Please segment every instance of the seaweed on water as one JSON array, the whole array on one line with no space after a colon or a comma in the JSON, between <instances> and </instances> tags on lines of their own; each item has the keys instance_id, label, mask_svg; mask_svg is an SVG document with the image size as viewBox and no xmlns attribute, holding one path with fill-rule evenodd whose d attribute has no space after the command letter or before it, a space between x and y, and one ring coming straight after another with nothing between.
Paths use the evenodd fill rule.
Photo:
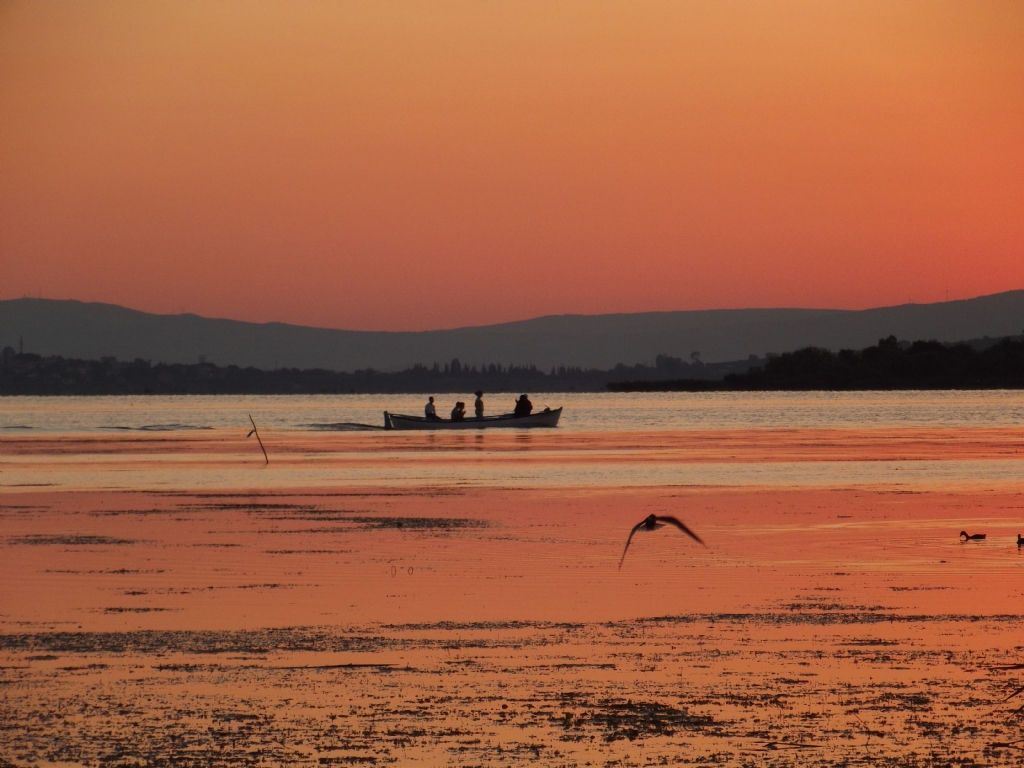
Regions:
<instances>
[{"instance_id":1,"label":"seaweed on water","mask_svg":"<svg viewBox=\"0 0 1024 768\"><path fill-rule=\"evenodd\" d=\"M575 713L566 710L561 719L562 728L567 731L594 730L604 731L604 740L609 743L620 740L632 741L645 736L670 736L680 730L699 730L716 724L713 717L702 715L691 715L685 707L679 708L656 701L635 701L631 699L604 699L588 703L577 700L573 701L573 706L581 710Z\"/></svg>"},{"instance_id":2,"label":"seaweed on water","mask_svg":"<svg viewBox=\"0 0 1024 768\"><path fill-rule=\"evenodd\" d=\"M300 512L293 514L282 514L266 515L261 519L272 521L285 521L296 520L322 522L344 522L350 520L352 515L357 514L357 510L325 510L321 511Z\"/></svg>"},{"instance_id":3,"label":"seaweed on water","mask_svg":"<svg viewBox=\"0 0 1024 768\"><path fill-rule=\"evenodd\" d=\"M192 768L282 764L312 768L319 764L416 764L505 765L534 761L548 765L724 764L799 767L873 765L910 768L1015 764L1020 753L1016 723L1005 710L1021 701L1022 693L999 708L999 702L1020 686L1015 680L979 680L977 670L1016 665L1016 649L959 658L986 664L945 663L945 645L852 648L871 630L838 622L824 631L813 627L814 642L745 644L757 629L755 614L696 628L681 624L587 624L570 632L533 622L410 625L388 628L299 627L246 631L45 632L0 636L0 651L47 656L68 650L67 672L42 663L0 673L0 756L19 755L19 763L68 762L91 766L180 765ZM1000 631L1014 643L1014 628L986 618L981 625L902 626L906 637L941 636L944 630ZM492 647L510 635L517 644L515 652L447 655L447 648ZM851 665L886 659L886 669L916 668L918 674L890 677L879 667L866 676ZM657 661L658 675L631 663L604 671L617 658ZM810 658L830 673L814 680L802 679ZM571 636L575 643L551 655L551 639ZM89 662L109 663L113 672L101 678ZM711 672L695 671L694 656L709 661ZM406 651L415 651L416 666L408 666ZM462 628L479 630L464 643ZM75 658L102 653L123 658ZM540 656L527 646L546 645ZM966 621L951 614L939 621Z\"/></svg>"},{"instance_id":4,"label":"seaweed on water","mask_svg":"<svg viewBox=\"0 0 1024 768\"><path fill-rule=\"evenodd\" d=\"M446 531L464 529L486 528L490 525L487 521L469 518L396 517L370 516L350 516L342 518L323 518L322 521L334 521L347 524L329 527L309 528L281 528L256 530L257 534L315 534L346 533L354 530L381 530L386 529L432 531ZM302 520L319 518L290 518Z\"/></svg>"},{"instance_id":5,"label":"seaweed on water","mask_svg":"<svg viewBox=\"0 0 1024 768\"><path fill-rule=\"evenodd\" d=\"M46 545L84 546L129 545L141 543L139 540L127 539L96 535L63 535L29 534L23 536L11 537L7 540L9 544L24 545L35 545L39 546Z\"/></svg>"},{"instance_id":6,"label":"seaweed on water","mask_svg":"<svg viewBox=\"0 0 1024 768\"><path fill-rule=\"evenodd\" d=\"M264 550L264 554L278 555L315 554L347 554L352 552L352 550L332 549L276 549L274 550Z\"/></svg>"},{"instance_id":7,"label":"seaweed on water","mask_svg":"<svg viewBox=\"0 0 1024 768\"><path fill-rule=\"evenodd\" d=\"M249 503L225 503L209 503L200 505L196 508L202 509L223 510L238 510L256 513L267 511L280 511L284 510L307 511L316 511L316 505L302 504L258 503L253 502Z\"/></svg>"},{"instance_id":8,"label":"seaweed on water","mask_svg":"<svg viewBox=\"0 0 1024 768\"><path fill-rule=\"evenodd\" d=\"M346 651L357 652L377 651L388 647L399 648L406 644L401 641L376 635L338 634L327 630L285 628L247 631L159 630L143 630L123 632L49 632L14 634L0 634L0 650L23 651L124 654L185 653L203 654L288 652L303 651L332 652Z\"/></svg>"},{"instance_id":9,"label":"seaweed on water","mask_svg":"<svg viewBox=\"0 0 1024 768\"><path fill-rule=\"evenodd\" d=\"M142 516L181 514L182 510L175 508L162 509L155 508L151 509L92 510L87 515L94 517Z\"/></svg>"},{"instance_id":10,"label":"seaweed on water","mask_svg":"<svg viewBox=\"0 0 1024 768\"><path fill-rule=\"evenodd\" d=\"M464 622L442 621L426 623L386 624L381 625L384 630L412 631L435 630L449 631L512 630L543 629L582 630L587 626L581 623L534 621L524 621L510 620L508 621L490 621Z\"/></svg>"},{"instance_id":11,"label":"seaweed on water","mask_svg":"<svg viewBox=\"0 0 1024 768\"><path fill-rule=\"evenodd\" d=\"M794 611L790 613L735 613L667 615L631 620L631 624L693 624L704 623L765 624L778 626L797 625L892 624L973 623L989 622L1002 623L1018 623L1024 620L1024 615L1018 614L908 614L884 612L830 612L815 610L811 611ZM624 622L606 622L605 627L622 627Z\"/></svg>"},{"instance_id":12,"label":"seaweed on water","mask_svg":"<svg viewBox=\"0 0 1024 768\"><path fill-rule=\"evenodd\" d=\"M483 520L467 518L396 517L379 517L358 516L349 518L352 522L369 529L404 528L425 530L430 529L437 529L444 530L448 529L479 528L488 527L489 523Z\"/></svg>"},{"instance_id":13,"label":"seaweed on water","mask_svg":"<svg viewBox=\"0 0 1024 768\"><path fill-rule=\"evenodd\" d=\"M873 612L888 610L892 610L884 606L874 606L852 605L832 602L832 603L814 600L810 600L805 602L793 602L780 606L791 611L809 611L848 612L852 611Z\"/></svg>"},{"instance_id":14,"label":"seaweed on water","mask_svg":"<svg viewBox=\"0 0 1024 768\"><path fill-rule=\"evenodd\" d=\"M108 607L102 612L109 614L133 613L169 612L176 609L156 607Z\"/></svg>"}]
</instances>

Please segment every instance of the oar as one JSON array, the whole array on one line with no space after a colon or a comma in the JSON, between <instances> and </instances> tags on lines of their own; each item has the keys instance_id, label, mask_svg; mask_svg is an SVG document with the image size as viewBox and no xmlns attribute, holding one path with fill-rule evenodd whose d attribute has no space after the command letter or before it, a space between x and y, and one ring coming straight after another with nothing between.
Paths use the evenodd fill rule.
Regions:
<instances>
[{"instance_id":1,"label":"oar","mask_svg":"<svg viewBox=\"0 0 1024 768\"><path fill-rule=\"evenodd\" d=\"M254 428L247 434L247 438L255 434L265 458L266 464L269 464L269 459L266 452L259 435L254 421L250 414L249 416L250 420Z\"/></svg>"}]
</instances>

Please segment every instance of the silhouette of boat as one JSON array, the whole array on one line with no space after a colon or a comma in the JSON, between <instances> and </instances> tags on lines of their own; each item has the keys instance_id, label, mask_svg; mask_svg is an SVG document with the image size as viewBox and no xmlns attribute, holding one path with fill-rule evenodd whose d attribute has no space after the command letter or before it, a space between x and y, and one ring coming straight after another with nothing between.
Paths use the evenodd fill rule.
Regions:
<instances>
[{"instance_id":1,"label":"silhouette of boat","mask_svg":"<svg viewBox=\"0 0 1024 768\"><path fill-rule=\"evenodd\" d=\"M385 429L404 430L441 430L464 429L513 428L551 428L556 427L562 411L561 407L554 409L547 409L524 416L509 414L494 416L486 416L481 418L469 417L459 421L440 419L428 419L424 417L395 414L384 411Z\"/></svg>"}]
</instances>

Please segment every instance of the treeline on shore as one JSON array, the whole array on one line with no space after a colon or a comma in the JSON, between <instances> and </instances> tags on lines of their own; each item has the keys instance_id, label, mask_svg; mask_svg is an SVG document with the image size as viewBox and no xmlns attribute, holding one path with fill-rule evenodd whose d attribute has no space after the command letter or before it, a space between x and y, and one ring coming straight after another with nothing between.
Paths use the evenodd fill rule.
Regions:
<instances>
[{"instance_id":1,"label":"treeline on shore","mask_svg":"<svg viewBox=\"0 0 1024 768\"><path fill-rule=\"evenodd\" d=\"M445 364L420 365L398 372L363 370L349 373L318 369L283 368L272 370L217 365L204 361L194 364L156 364L140 359L128 362L109 357L94 361L16 352L9 347L0 352L0 395L257 394L401 394L469 393L479 389L488 392L605 392L609 383L641 379L650 381L678 378L721 377L727 373L745 370L755 361L703 364L695 357L690 363L674 357L659 354L654 366L619 366L607 371L562 366L545 372L533 366L500 365L464 366L457 359Z\"/></svg>"},{"instance_id":2,"label":"treeline on shore","mask_svg":"<svg viewBox=\"0 0 1024 768\"><path fill-rule=\"evenodd\" d=\"M770 391L1024 388L1024 337L976 340L955 345L931 341L905 342L891 336L864 350L831 351L812 347L763 359L705 364L695 354L690 362L667 355L658 355L654 365L619 365L608 371L561 366L544 372L533 366L502 365L468 366L454 360L446 364L420 365L398 372L363 370L349 373L318 369L286 369L266 370L201 362L194 364L153 364L147 360L121 361L109 357L96 361L15 352L9 347L0 352L0 395L349 394L428 394L484 392L549 392Z\"/></svg>"},{"instance_id":3,"label":"treeline on shore","mask_svg":"<svg viewBox=\"0 0 1024 768\"><path fill-rule=\"evenodd\" d=\"M717 381L682 378L658 381L641 379L608 383L609 390L617 392L702 391L805 391L988 389L1024 389L1024 338L1010 337L988 343L946 344L934 341L901 342L891 335L874 346L859 350L845 350L835 353L825 349L810 347L775 356L743 373L732 373Z\"/></svg>"}]
</instances>

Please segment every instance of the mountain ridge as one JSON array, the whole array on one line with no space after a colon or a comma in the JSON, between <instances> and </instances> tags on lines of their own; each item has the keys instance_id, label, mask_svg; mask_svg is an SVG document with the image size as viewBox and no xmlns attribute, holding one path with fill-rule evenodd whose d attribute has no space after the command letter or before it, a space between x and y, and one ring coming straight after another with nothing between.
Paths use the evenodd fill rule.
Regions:
<instances>
[{"instance_id":1,"label":"mountain ridge","mask_svg":"<svg viewBox=\"0 0 1024 768\"><path fill-rule=\"evenodd\" d=\"M301 326L280 322L256 323L191 314L159 315L109 304L47 299L0 300L0 346L17 346L24 337L26 352L85 359L112 357L170 363L193 363L201 356L216 364L269 369L281 367L352 371L362 369L395 370L459 359L465 364L509 363L547 368L560 365L607 369L619 364L650 362L660 353L688 358L696 350L705 362L721 362L815 346L833 350L866 347L890 335L909 340L930 339L947 342L1019 334L1024 326L1024 289L981 297L929 304L907 304L861 310L780 308L691 310L593 315L552 315L492 325L427 331L357 331Z\"/></svg>"}]
</instances>

